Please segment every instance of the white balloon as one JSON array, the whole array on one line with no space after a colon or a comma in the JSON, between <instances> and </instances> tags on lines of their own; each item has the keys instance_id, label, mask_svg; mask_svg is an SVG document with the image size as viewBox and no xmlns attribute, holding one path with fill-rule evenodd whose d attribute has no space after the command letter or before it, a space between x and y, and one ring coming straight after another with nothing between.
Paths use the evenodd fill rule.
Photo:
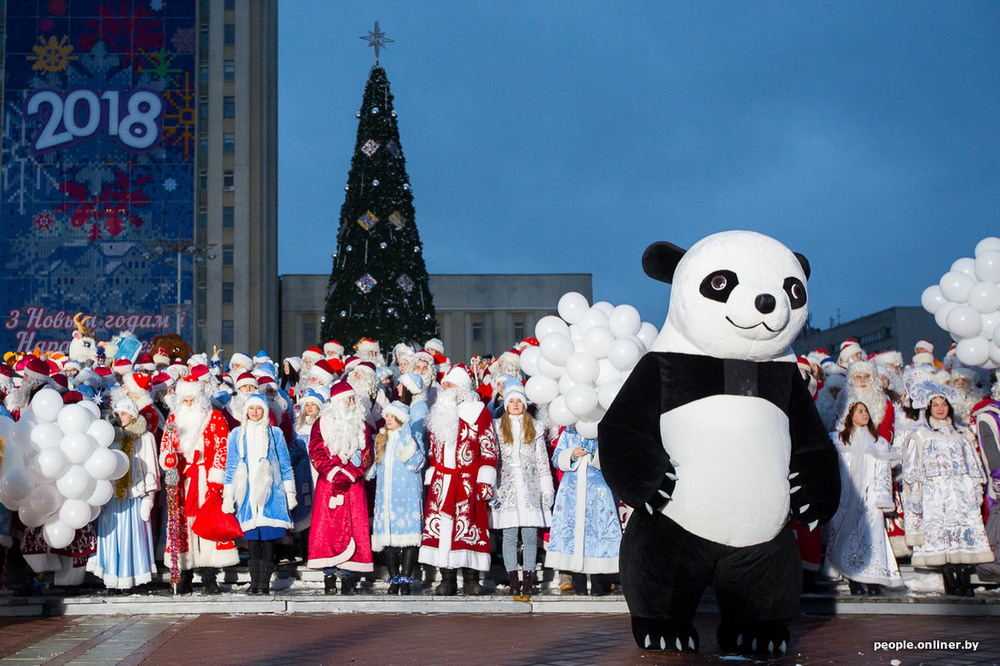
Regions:
<instances>
[{"instance_id":1,"label":"white balloon","mask_svg":"<svg viewBox=\"0 0 1000 666\"><path fill-rule=\"evenodd\" d=\"M31 528L41 527L47 519L49 515L43 515L33 511L27 505L19 507L18 512L18 517L25 526Z\"/></svg>"},{"instance_id":2,"label":"white balloon","mask_svg":"<svg viewBox=\"0 0 1000 666\"><path fill-rule=\"evenodd\" d=\"M598 387L602 386L609 382L618 381L622 379L620 371L612 364L610 360L605 358L598 361L599 368L598 377L595 383Z\"/></svg>"},{"instance_id":3,"label":"white balloon","mask_svg":"<svg viewBox=\"0 0 1000 666\"><path fill-rule=\"evenodd\" d=\"M942 295L951 302L960 303L965 301L968 293L976 280L967 274L953 271L949 271L943 275L939 282Z\"/></svg>"},{"instance_id":4,"label":"white balloon","mask_svg":"<svg viewBox=\"0 0 1000 666\"><path fill-rule=\"evenodd\" d=\"M36 393L31 401L31 410L41 422L54 422L58 417L63 407L63 401L61 396L56 390L49 388L43 388Z\"/></svg>"},{"instance_id":5,"label":"white balloon","mask_svg":"<svg viewBox=\"0 0 1000 666\"><path fill-rule=\"evenodd\" d=\"M978 279L982 281L995 282L1000 282L1000 250L988 250L980 253L975 260L975 274Z\"/></svg>"},{"instance_id":6,"label":"white balloon","mask_svg":"<svg viewBox=\"0 0 1000 666\"><path fill-rule=\"evenodd\" d=\"M959 304L948 301L941 306L934 314L934 318L937 325L942 329L947 331L947 317L951 310Z\"/></svg>"},{"instance_id":7,"label":"white balloon","mask_svg":"<svg viewBox=\"0 0 1000 666\"><path fill-rule=\"evenodd\" d=\"M40 450L38 454L36 460L39 471L42 477L46 479L53 480L57 479L65 472L69 465L66 455L59 447L51 447Z\"/></svg>"},{"instance_id":8,"label":"white balloon","mask_svg":"<svg viewBox=\"0 0 1000 666\"><path fill-rule=\"evenodd\" d=\"M988 251L995 251L1000 250L1000 238L996 237L986 237L977 243L974 254L977 258L982 253Z\"/></svg>"},{"instance_id":9,"label":"white balloon","mask_svg":"<svg viewBox=\"0 0 1000 666\"><path fill-rule=\"evenodd\" d=\"M565 396L577 383L567 373L562 376L558 381L559 393Z\"/></svg>"},{"instance_id":10,"label":"white balloon","mask_svg":"<svg viewBox=\"0 0 1000 666\"><path fill-rule=\"evenodd\" d=\"M560 395L555 398L549 406L549 416L553 423L560 426L569 426L576 422L577 418L567 407L565 397Z\"/></svg>"},{"instance_id":11,"label":"white balloon","mask_svg":"<svg viewBox=\"0 0 1000 666\"><path fill-rule=\"evenodd\" d=\"M623 382L619 380L620 381L612 381L600 386L598 390L598 397L599 403L605 410L609 409L622 386Z\"/></svg>"},{"instance_id":12,"label":"white balloon","mask_svg":"<svg viewBox=\"0 0 1000 666\"><path fill-rule=\"evenodd\" d=\"M590 355L597 359L606 358L611 344L615 339L613 333L606 327L593 327L585 332L583 339L585 348Z\"/></svg>"},{"instance_id":13,"label":"white balloon","mask_svg":"<svg viewBox=\"0 0 1000 666\"><path fill-rule=\"evenodd\" d=\"M587 353L585 344L584 344L582 335L573 339L574 353Z\"/></svg>"},{"instance_id":14,"label":"white balloon","mask_svg":"<svg viewBox=\"0 0 1000 666\"><path fill-rule=\"evenodd\" d=\"M94 419L101 419L101 414L100 407L94 402L90 400L86 399L77 403L91 413Z\"/></svg>"},{"instance_id":15,"label":"white balloon","mask_svg":"<svg viewBox=\"0 0 1000 666\"><path fill-rule=\"evenodd\" d=\"M599 405L598 406L579 420L588 421L597 423L601 421L606 414L606 410Z\"/></svg>"},{"instance_id":16,"label":"white balloon","mask_svg":"<svg viewBox=\"0 0 1000 666\"><path fill-rule=\"evenodd\" d=\"M557 380L565 373L565 366L558 366L551 363L542 355L537 362L539 374Z\"/></svg>"},{"instance_id":17,"label":"white balloon","mask_svg":"<svg viewBox=\"0 0 1000 666\"><path fill-rule=\"evenodd\" d=\"M71 528L56 518L47 520L44 526L42 532L45 539L51 548L56 549L64 548L70 545L74 539L75 531Z\"/></svg>"},{"instance_id":18,"label":"white balloon","mask_svg":"<svg viewBox=\"0 0 1000 666\"><path fill-rule=\"evenodd\" d=\"M609 317L609 327L612 333L617 337L624 337L635 335L640 329L642 322L638 310L630 305L625 304L616 306Z\"/></svg>"},{"instance_id":19,"label":"white balloon","mask_svg":"<svg viewBox=\"0 0 1000 666\"><path fill-rule=\"evenodd\" d=\"M71 404L63 407L60 411L57 420L64 433L81 432L85 432L90 425L94 418L91 412L79 404Z\"/></svg>"},{"instance_id":20,"label":"white balloon","mask_svg":"<svg viewBox=\"0 0 1000 666\"><path fill-rule=\"evenodd\" d=\"M86 500L90 506L98 508L102 506L108 502L114 494L114 484L108 480L96 480L95 487L91 494Z\"/></svg>"},{"instance_id":21,"label":"white balloon","mask_svg":"<svg viewBox=\"0 0 1000 666\"><path fill-rule=\"evenodd\" d=\"M630 370L638 361L642 352L638 344L634 341L628 338L624 338L615 341L609 349L608 358L617 370L622 371Z\"/></svg>"},{"instance_id":22,"label":"white balloon","mask_svg":"<svg viewBox=\"0 0 1000 666\"><path fill-rule=\"evenodd\" d=\"M577 292L568 292L561 297L558 302L557 309L560 317L570 324L575 324L589 310L590 305L587 299L581 294Z\"/></svg>"},{"instance_id":23,"label":"white balloon","mask_svg":"<svg viewBox=\"0 0 1000 666\"><path fill-rule=\"evenodd\" d=\"M602 312L603 313L609 317L614 309L614 306L610 302L604 301L600 301L593 304L592 308Z\"/></svg>"},{"instance_id":24,"label":"white balloon","mask_svg":"<svg viewBox=\"0 0 1000 666\"><path fill-rule=\"evenodd\" d=\"M57 424L49 422L42 422L32 428L30 436L32 444L39 450L47 448L58 448L63 437L63 433L61 429Z\"/></svg>"},{"instance_id":25,"label":"white balloon","mask_svg":"<svg viewBox=\"0 0 1000 666\"><path fill-rule=\"evenodd\" d=\"M99 480L108 480L115 473L118 459L111 449L101 447L97 447L91 454L84 464L85 468L92 477Z\"/></svg>"},{"instance_id":26,"label":"white balloon","mask_svg":"<svg viewBox=\"0 0 1000 666\"><path fill-rule=\"evenodd\" d=\"M110 480L116 480L124 476L130 470L130 460L121 450L113 450L113 452L117 458L117 462L115 470Z\"/></svg>"},{"instance_id":27,"label":"white balloon","mask_svg":"<svg viewBox=\"0 0 1000 666\"><path fill-rule=\"evenodd\" d=\"M574 353L568 360L566 364L566 370L568 375L572 378L574 382L581 384L591 384L596 380L598 373L598 363L596 359L588 353Z\"/></svg>"},{"instance_id":28,"label":"white balloon","mask_svg":"<svg viewBox=\"0 0 1000 666\"><path fill-rule=\"evenodd\" d=\"M42 422L35 413L30 410L26 410L20 418L19 422L27 425L33 428L35 426Z\"/></svg>"},{"instance_id":29,"label":"white balloon","mask_svg":"<svg viewBox=\"0 0 1000 666\"><path fill-rule=\"evenodd\" d=\"M550 333L540 340L540 348L542 352L542 357L554 365L561 366L565 366L566 362L573 353L573 345L569 336L561 333Z\"/></svg>"},{"instance_id":30,"label":"white balloon","mask_svg":"<svg viewBox=\"0 0 1000 666\"><path fill-rule=\"evenodd\" d=\"M987 313L996 312L1000 307L1000 286L992 282L977 282L970 290L967 296L968 305L974 308L981 313Z\"/></svg>"},{"instance_id":31,"label":"white balloon","mask_svg":"<svg viewBox=\"0 0 1000 666\"><path fill-rule=\"evenodd\" d=\"M559 317L551 315L547 315L538 320L535 326L535 337L540 341L546 336L551 333L558 333L569 336L568 324Z\"/></svg>"},{"instance_id":32,"label":"white balloon","mask_svg":"<svg viewBox=\"0 0 1000 666\"><path fill-rule=\"evenodd\" d=\"M640 350L640 356L648 352L649 348L645 344L637 335L632 335L625 338L632 340Z\"/></svg>"},{"instance_id":33,"label":"white balloon","mask_svg":"<svg viewBox=\"0 0 1000 666\"><path fill-rule=\"evenodd\" d=\"M31 473L27 470L22 468L17 468L5 472L0 479L0 485L4 496L15 502L19 502L29 496L36 485Z\"/></svg>"},{"instance_id":34,"label":"white balloon","mask_svg":"<svg viewBox=\"0 0 1000 666\"><path fill-rule=\"evenodd\" d=\"M976 309L969 305L965 304L957 304L949 313L946 320L948 331L961 338L969 338L976 337L981 333L982 327L982 322L980 314Z\"/></svg>"},{"instance_id":35,"label":"white balloon","mask_svg":"<svg viewBox=\"0 0 1000 666\"><path fill-rule=\"evenodd\" d=\"M94 489L95 485L95 481L82 465L72 465L56 482L56 487L63 496L69 499L82 499L90 496Z\"/></svg>"},{"instance_id":36,"label":"white balloon","mask_svg":"<svg viewBox=\"0 0 1000 666\"><path fill-rule=\"evenodd\" d=\"M652 348L653 343L659 335L659 330L651 323L647 322L643 322L637 334L636 335L644 344L647 350Z\"/></svg>"},{"instance_id":37,"label":"white balloon","mask_svg":"<svg viewBox=\"0 0 1000 666\"><path fill-rule=\"evenodd\" d=\"M990 354L989 350L990 344L985 338L979 337L964 339L958 342L956 349L956 357L963 363L970 366L978 366L983 364L990 358Z\"/></svg>"},{"instance_id":38,"label":"white balloon","mask_svg":"<svg viewBox=\"0 0 1000 666\"><path fill-rule=\"evenodd\" d=\"M102 420L95 420L88 428L86 432L94 439L98 447L107 448L114 442L115 432L114 426L110 422Z\"/></svg>"},{"instance_id":39,"label":"white balloon","mask_svg":"<svg viewBox=\"0 0 1000 666\"><path fill-rule=\"evenodd\" d=\"M594 306L583 315L577 325L584 331L584 336L590 330L595 327L604 328L609 328L609 318L607 314Z\"/></svg>"},{"instance_id":40,"label":"white balloon","mask_svg":"<svg viewBox=\"0 0 1000 666\"><path fill-rule=\"evenodd\" d=\"M537 362L541 355L540 349L536 346L530 345L523 350L520 355L520 365L523 372L529 376L539 374Z\"/></svg>"},{"instance_id":41,"label":"white balloon","mask_svg":"<svg viewBox=\"0 0 1000 666\"><path fill-rule=\"evenodd\" d=\"M71 529L81 529L90 522L90 505L85 501L81 499L67 499L63 503L58 512L59 521Z\"/></svg>"},{"instance_id":42,"label":"white balloon","mask_svg":"<svg viewBox=\"0 0 1000 666\"><path fill-rule=\"evenodd\" d=\"M568 328L569 337L575 343L578 341L582 340L583 330L576 324L570 324Z\"/></svg>"},{"instance_id":43,"label":"white balloon","mask_svg":"<svg viewBox=\"0 0 1000 666\"><path fill-rule=\"evenodd\" d=\"M90 510L91 522L97 519L101 511L101 506L90 506Z\"/></svg>"},{"instance_id":44,"label":"white balloon","mask_svg":"<svg viewBox=\"0 0 1000 666\"><path fill-rule=\"evenodd\" d=\"M995 339L995 333L998 327L1000 327L1000 311L981 315L982 327L982 334L986 339L991 340Z\"/></svg>"},{"instance_id":45,"label":"white balloon","mask_svg":"<svg viewBox=\"0 0 1000 666\"><path fill-rule=\"evenodd\" d=\"M4 417L0 417L0 436L5 440L10 439L13 431L15 422L10 418Z\"/></svg>"},{"instance_id":46,"label":"white balloon","mask_svg":"<svg viewBox=\"0 0 1000 666\"><path fill-rule=\"evenodd\" d=\"M598 406L598 398L597 391L588 385L578 384L571 389L565 396L566 404L569 409L579 418L586 416Z\"/></svg>"},{"instance_id":47,"label":"white balloon","mask_svg":"<svg viewBox=\"0 0 1000 666\"><path fill-rule=\"evenodd\" d=\"M543 405L550 403L559 393L559 388L556 381L543 375L536 375L529 378L525 384L525 393L527 398L532 402L536 404Z\"/></svg>"},{"instance_id":48,"label":"white balloon","mask_svg":"<svg viewBox=\"0 0 1000 666\"><path fill-rule=\"evenodd\" d=\"M953 263L950 269L951 271L963 273L971 277L975 278L975 260L969 257L965 257L957 260Z\"/></svg>"},{"instance_id":49,"label":"white balloon","mask_svg":"<svg viewBox=\"0 0 1000 666\"><path fill-rule=\"evenodd\" d=\"M32 492L28 497L25 502L31 511L39 515L47 516L58 510L62 501L62 497L56 488L49 484L40 484L34 488Z\"/></svg>"},{"instance_id":50,"label":"white balloon","mask_svg":"<svg viewBox=\"0 0 1000 666\"><path fill-rule=\"evenodd\" d=\"M996 363L1000 363L1000 345L998 345L998 341L996 337L990 345L989 350L989 354L991 362Z\"/></svg>"},{"instance_id":51,"label":"white balloon","mask_svg":"<svg viewBox=\"0 0 1000 666\"><path fill-rule=\"evenodd\" d=\"M935 284L928 287L922 292L921 299L921 303L925 310L931 314L935 313L937 309L947 301L941 292L940 286Z\"/></svg>"},{"instance_id":52,"label":"white balloon","mask_svg":"<svg viewBox=\"0 0 1000 666\"><path fill-rule=\"evenodd\" d=\"M90 456L96 447L96 443L93 438L84 432L80 431L71 431L66 434L61 441L60 447L65 454L68 461L75 465L83 464Z\"/></svg>"},{"instance_id":53,"label":"white balloon","mask_svg":"<svg viewBox=\"0 0 1000 666\"><path fill-rule=\"evenodd\" d=\"M598 422L580 420L576 424L576 431L583 437L589 439L596 439L598 436Z\"/></svg>"}]
</instances>

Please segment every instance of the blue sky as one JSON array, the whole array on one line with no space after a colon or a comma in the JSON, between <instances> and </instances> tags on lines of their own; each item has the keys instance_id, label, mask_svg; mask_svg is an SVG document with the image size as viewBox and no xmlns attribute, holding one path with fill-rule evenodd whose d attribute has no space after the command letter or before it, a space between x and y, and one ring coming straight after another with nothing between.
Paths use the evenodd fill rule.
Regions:
<instances>
[{"instance_id":1,"label":"blue sky","mask_svg":"<svg viewBox=\"0 0 1000 666\"><path fill-rule=\"evenodd\" d=\"M390 81L428 270L432 273L592 272L595 299L631 304L658 327L666 312L668 288L644 276L639 261L647 244L662 239L686 248L708 233L747 228L771 235L810 258L814 275L809 283L812 324L825 329L838 314L844 321L896 305L919 305L921 293L986 236L1000 235L1000 3L745 2L456 2L284 0L279 8L279 270L283 273L328 273L363 91L374 57L363 36L378 22L392 42L380 57Z\"/></svg>"}]
</instances>

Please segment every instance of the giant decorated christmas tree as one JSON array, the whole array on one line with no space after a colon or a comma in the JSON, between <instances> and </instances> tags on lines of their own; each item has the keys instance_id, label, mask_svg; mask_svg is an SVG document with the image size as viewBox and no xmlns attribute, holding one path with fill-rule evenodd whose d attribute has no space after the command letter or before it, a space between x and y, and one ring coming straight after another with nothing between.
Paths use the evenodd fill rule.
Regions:
<instances>
[{"instance_id":1,"label":"giant decorated christmas tree","mask_svg":"<svg viewBox=\"0 0 1000 666\"><path fill-rule=\"evenodd\" d=\"M336 339L349 346L363 337L378 339L385 350L400 342L422 342L436 334L433 302L414 213L412 190L409 183L386 71L378 64L378 48L388 41L375 23L375 32L366 37L376 49L376 64L370 71L361 107L355 148L339 220L338 242L329 283L322 334L324 339Z\"/></svg>"}]
</instances>

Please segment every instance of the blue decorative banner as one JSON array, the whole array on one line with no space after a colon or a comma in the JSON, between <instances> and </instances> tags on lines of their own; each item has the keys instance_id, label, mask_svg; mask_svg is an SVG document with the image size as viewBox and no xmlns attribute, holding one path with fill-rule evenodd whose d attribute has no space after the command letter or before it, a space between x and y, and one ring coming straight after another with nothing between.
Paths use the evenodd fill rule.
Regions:
<instances>
[{"instance_id":1,"label":"blue decorative banner","mask_svg":"<svg viewBox=\"0 0 1000 666\"><path fill-rule=\"evenodd\" d=\"M190 269L180 273L164 259L178 256L150 252L159 241L191 241L194 232L195 54L197 29L195 0L37 0L6 3L2 184L0 224L3 269L0 273L0 351L67 350L78 311L89 315L100 339L108 339L121 330L132 330L140 339L176 330L179 305L194 300ZM194 324L189 314L181 319L182 332L190 339Z\"/></svg>"}]
</instances>

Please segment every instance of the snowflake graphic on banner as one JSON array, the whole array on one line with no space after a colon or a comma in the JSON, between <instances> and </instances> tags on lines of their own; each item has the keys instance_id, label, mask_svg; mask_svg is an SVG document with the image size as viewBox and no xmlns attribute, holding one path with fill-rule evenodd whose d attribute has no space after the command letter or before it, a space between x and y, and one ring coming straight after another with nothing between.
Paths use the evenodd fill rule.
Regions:
<instances>
[{"instance_id":1,"label":"snowflake graphic on banner","mask_svg":"<svg viewBox=\"0 0 1000 666\"><path fill-rule=\"evenodd\" d=\"M415 282L405 273L400 275L396 282L401 289L408 294L412 292L415 287Z\"/></svg>"},{"instance_id":2,"label":"snowflake graphic on banner","mask_svg":"<svg viewBox=\"0 0 1000 666\"><path fill-rule=\"evenodd\" d=\"M369 210L365 214L358 218L357 222L364 230L369 230L376 225L379 221L378 217Z\"/></svg>"},{"instance_id":3,"label":"snowflake graphic on banner","mask_svg":"<svg viewBox=\"0 0 1000 666\"><path fill-rule=\"evenodd\" d=\"M408 219L398 211L394 211L389 217L390 223L398 229L402 229L405 225Z\"/></svg>"},{"instance_id":4,"label":"snowflake graphic on banner","mask_svg":"<svg viewBox=\"0 0 1000 666\"><path fill-rule=\"evenodd\" d=\"M359 290L366 294L371 292L374 287L376 286L377 282L369 273L365 273L354 283L358 286Z\"/></svg>"},{"instance_id":5,"label":"snowflake graphic on banner","mask_svg":"<svg viewBox=\"0 0 1000 666\"><path fill-rule=\"evenodd\" d=\"M372 139L368 139L364 144L361 149L369 158L377 151L380 146L380 144Z\"/></svg>"},{"instance_id":6,"label":"snowflake graphic on banner","mask_svg":"<svg viewBox=\"0 0 1000 666\"><path fill-rule=\"evenodd\" d=\"M36 230L41 231L46 231L51 229L56 220L51 211L46 210L33 215L32 222Z\"/></svg>"}]
</instances>

